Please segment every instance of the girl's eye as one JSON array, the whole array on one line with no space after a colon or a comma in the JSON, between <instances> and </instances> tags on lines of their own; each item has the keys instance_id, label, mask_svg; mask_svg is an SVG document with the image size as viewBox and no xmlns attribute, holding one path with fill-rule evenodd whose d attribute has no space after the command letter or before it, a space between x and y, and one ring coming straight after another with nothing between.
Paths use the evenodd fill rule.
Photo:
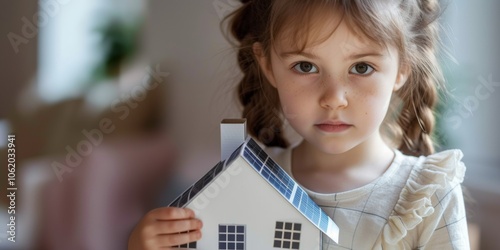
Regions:
<instances>
[{"instance_id":1,"label":"girl's eye","mask_svg":"<svg viewBox=\"0 0 500 250\"><path fill-rule=\"evenodd\" d=\"M305 74L314 73L318 73L318 69L312 63L306 62L300 62L296 64L295 64L293 68L295 70L299 72L300 73Z\"/></svg>"},{"instance_id":2,"label":"girl's eye","mask_svg":"<svg viewBox=\"0 0 500 250\"><path fill-rule=\"evenodd\" d=\"M358 63L351 68L349 72L353 74L362 75L368 75L373 72L374 68L371 66L365 63Z\"/></svg>"}]
</instances>

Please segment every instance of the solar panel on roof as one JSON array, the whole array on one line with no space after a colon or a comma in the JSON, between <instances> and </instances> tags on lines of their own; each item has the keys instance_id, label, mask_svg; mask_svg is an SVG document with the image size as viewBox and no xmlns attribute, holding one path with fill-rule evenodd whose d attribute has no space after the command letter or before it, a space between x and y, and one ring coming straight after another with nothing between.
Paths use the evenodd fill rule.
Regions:
<instances>
[{"instance_id":1,"label":"solar panel on roof","mask_svg":"<svg viewBox=\"0 0 500 250\"><path fill-rule=\"evenodd\" d=\"M240 155L265 179L285 198L312 223L324 233L336 241L338 234L338 228L335 224L293 179L275 162L260 147L253 139L249 139L246 143L242 144L238 149L233 152L227 161L221 161L195 183L174 200L169 206L179 207L183 207L210 183L228 166Z\"/></svg>"},{"instance_id":2,"label":"solar panel on roof","mask_svg":"<svg viewBox=\"0 0 500 250\"><path fill-rule=\"evenodd\" d=\"M263 177L296 208L310 221L324 233L332 237L329 228L334 228L338 227L334 223L307 194L280 166L271 159L253 139L249 139L246 143L243 152L243 156L252 167Z\"/></svg>"},{"instance_id":3,"label":"solar panel on roof","mask_svg":"<svg viewBox=\"0 0 500 250\"><path fill-rule=\"evenodd\" d=\"M170 206L175 207L182 207L188 203L197 194L206 186L224 169L225 165L224 166L225 161L222 161L217 164L195 183L191 186L179 196L172 202L168 205Z\"/></svg>"}]
</instances>

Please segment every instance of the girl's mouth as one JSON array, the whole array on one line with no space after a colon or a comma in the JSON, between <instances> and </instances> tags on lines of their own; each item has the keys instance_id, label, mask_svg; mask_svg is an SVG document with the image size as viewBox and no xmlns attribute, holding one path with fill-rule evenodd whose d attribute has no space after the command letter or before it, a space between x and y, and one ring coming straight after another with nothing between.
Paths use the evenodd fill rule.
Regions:
<instances>
[{"instance_id":1,"label":"girl's mouth","mask_svg":"<svg viewBox=\"0 0 500 250\"><path fill-rule=\"evenodd\" d=\"M315 127L324 132L333 133L337 133L342 132L352 127L352 125L350 124L345 123L341 122L326 122L324 123L316 124Z\"/></svg>"}]
</instances>

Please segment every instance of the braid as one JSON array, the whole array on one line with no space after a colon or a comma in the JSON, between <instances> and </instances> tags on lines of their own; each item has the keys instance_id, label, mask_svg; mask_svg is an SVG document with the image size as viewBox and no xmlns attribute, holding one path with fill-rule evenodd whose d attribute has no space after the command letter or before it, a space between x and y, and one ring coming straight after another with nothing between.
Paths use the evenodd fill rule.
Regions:
<instances>
[{"instance_id":1,"label":"braid","mask_svg":"<svg viewBox=\"0 0 500 250\"><path fill-rule=\"evenodd\" d=\"M276 90L268 81L261 71L252 49L253 44L256 42L266 43L270 39L265 37L257 37L258 35L267 34L266 30L270 11L270 5L268 0L259 1L255 0L253 1L241 1L245 4L240 8L228 16L231 34L239 42L237 58L238 65L243 73L243 77L238 86L238 95L240 103L243 105L243 117L247 119L247 123L249 128L249 133L267 146L288 147L289 143L283 136L283 120L281 116L281 109L278 94Z\"/></svg>"},{"instance_id":2,"label":"braid","mask_svg":"<svg viewBox=\"0 0 500 250\"><path fill-rule=\"evenodd\" d=\"M397 91L391 104L391 108L398 112L389 112L386 118L391 119L384 124L389 128L386 132L394 137L394 145L404 153L410 155L429 155L435 151L432 137L435 125L434 111L438 98L437 87L443 85L443 76L436 56L439 40L437 19L441 13L437 0L402 0L396 3L399 8L377 4L372 1L336 1L270 0L239 0L244 4L227 17L231 33L238 43L238 64L244 75L238 86L238 96L243 108L243 116L247 119L250 134L268 146L288 147L288 143L283 136L283 116L277 91L268 81L261 71L252 47L257 42L261 44L263 52L269 59L271 44L279 35L287 32L288 39L300 49L304 49L310 37L303 35L312 33L308 25L317 24L310 22L318 9L325 8L324 3L331 3L331 7L341 11L346 21L373 41L394 45L399 48L401 66L406 66L409 70L407 82Z\"/></svg>"},{"instance_id":3,"label":"braid","mask_svg":"<svg viewBox=\"0 0 500 250\"><path fill-rule=\"evenodd\" d=\"M431 136L435 125L435 120L434 109L438 98L437 87L442 84L443 78L437 58L436 54L436 50L438 43L438 25L436 21L440 11L437 0L418 0L419 9L412 31L415 35L410 43L414 44L408 55L412 70L406 84L398 92L402 102L401 112L397 122L402 130L402 140L399 149L406 154L415 155L428 155L434 152L433 140Z\"/></svg>"}]
</instances>

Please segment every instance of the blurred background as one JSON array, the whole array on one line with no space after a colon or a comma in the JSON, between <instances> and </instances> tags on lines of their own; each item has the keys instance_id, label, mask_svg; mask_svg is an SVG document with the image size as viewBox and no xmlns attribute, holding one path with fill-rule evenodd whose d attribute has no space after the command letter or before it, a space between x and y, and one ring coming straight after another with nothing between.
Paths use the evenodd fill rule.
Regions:
<instances>
[{"instance_id":1,"label":"blurred background","mask_svg":"<svg viewBox=\"0 0 500 250\"><path fill-rule=\"evenodd\" d=\"M234 93L240 74L235 58L235 53L219 28L221 19L240 4L234 0L40 0L36 1L0 1L0 76L0 159L3 165L0 169L0 225L8 225L7 162L8 135L15 135L16 163L16 244L8 241L7 227L0 228L0 249L125 249L128 236L140 217L152 208L169 204L172 199L217 163L220 157L219 123L224 118L240 117L240 109ZM449 0L442 18L443 42L449 50L441 58L451 96L440 104L439 135L440 149L462 148L467 169L465 185L475 201L468 204L472 233L477 249L500 249L497 230L500 223L500 140L498 110L500 99L500 33L497 28L500 18L496 13L500 6L500 2L493 0L469 1Z\"/></svg>"}]
</instances>

